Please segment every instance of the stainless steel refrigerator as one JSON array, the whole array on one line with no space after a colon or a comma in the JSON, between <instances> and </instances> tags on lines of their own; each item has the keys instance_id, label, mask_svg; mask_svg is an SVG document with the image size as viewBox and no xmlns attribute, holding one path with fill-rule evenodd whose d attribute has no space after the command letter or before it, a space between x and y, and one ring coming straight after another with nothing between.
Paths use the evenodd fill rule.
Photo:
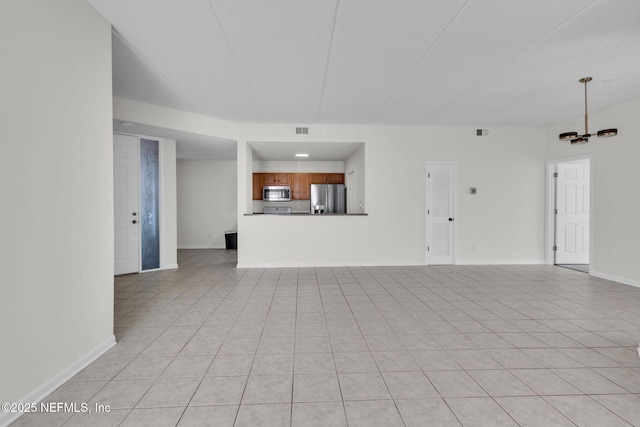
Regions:
<instances>
[{"instance_id":1,"label":"stainless steel refrigerator","mask_svg":"<svg viewBox=\"0 0 640 427\"><path fill-rule=\"evenodd\" d=\"M310 214L346 214L346 190L344 184L311 184L310 189Z\"/></svg>"}]
</instances>

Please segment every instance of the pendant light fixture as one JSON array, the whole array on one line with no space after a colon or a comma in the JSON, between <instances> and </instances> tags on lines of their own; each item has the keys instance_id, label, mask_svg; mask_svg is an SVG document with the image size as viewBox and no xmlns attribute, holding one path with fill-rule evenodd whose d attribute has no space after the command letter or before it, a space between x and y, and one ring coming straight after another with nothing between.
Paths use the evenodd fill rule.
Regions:
<instances>
[{"instance_id":1,"label":"pendant light fixture","mask_svg":"<svg viewBox=\"0 0 640 427\"><path fill-rule=\"evenodd\" d=\"M579 136L577 132L567 132L559 134L559 139L562 141L570 140L571 144L583 144L588 142L591 135L588 130L588 120L587 97L587 83L592 81L592 77L584 77L579 80L580 83L584 83L585 99L585 133ZM611 128L598 131L597 134L598 137L609 137L617 135L617 128Z\"/></svg>"}]
</instances>

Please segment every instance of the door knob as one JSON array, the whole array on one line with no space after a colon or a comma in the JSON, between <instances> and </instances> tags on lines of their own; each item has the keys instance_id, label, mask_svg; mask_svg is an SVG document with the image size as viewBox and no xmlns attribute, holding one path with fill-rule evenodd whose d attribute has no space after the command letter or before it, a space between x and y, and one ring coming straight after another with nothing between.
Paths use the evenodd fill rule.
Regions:
<instances>
[{"instance_id":1,"label":"door knob","mask_svg":"<svg viewBox=\"0 0 640 427\"><path fill-rule=\"evenodd\" d=\"M133 220L132 222L133 224L137 224L137 220Z\"/></svg>"},{"instance_id":2,"label":"door knob","mask_svg":"<svg viewBox=\"0 0 640 427\"><path fill-rule=\"evenodd\" d=\"M453 218L448 218L448 221L453 221Z\"/></svg>"}]
</instances>

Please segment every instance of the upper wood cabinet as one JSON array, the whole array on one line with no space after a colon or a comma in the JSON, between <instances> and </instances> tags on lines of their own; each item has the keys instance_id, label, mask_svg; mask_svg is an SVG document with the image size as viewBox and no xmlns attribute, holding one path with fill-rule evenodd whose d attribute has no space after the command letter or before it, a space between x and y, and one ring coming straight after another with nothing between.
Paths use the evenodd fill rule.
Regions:
<instances>
[{"instance_id":1,"label":"upper wood cabinet","mask_svg":"<svg viewBox=\"0 0 640 427\"><path fill-rule=\"evenodd\" d=\"M344 184L345 180L344 174L340 173L328 173L330 174L326 174L326 182L329 184Z\"/></svg>"},{"instance_id":2,"label":"upper wood cabinet","mask_svg":"<svg viewBox=\"0 0 640 427\"><path fill-rule=\"evenodd\" d=\"M291 176L291 196L292 200L310 200L309 174L305 173L292 173Z\"/></svg>"},{"instance_id":3,"label":"upper wood cabinet","mask_svg":"<svg viewBox=\"0 0 640 427\"><path fill-rule=\"evenodd\" d=\"M344 178L344 174L340 173L311 173L309 179L309 184L342 184L345 182Z\"/></svg>"},{"instance_id":4,"label":"upper wood cabinet","mask_svg":"<svg viewBox=\"0 0 640 427\"><path fill-rule=\"evenodd\" d=\"M262 188L263 186L262 174L260 173L253 173L253 182L252 186L253 200L262 200L263 198Z\"/></svg>"},{"instance_id":5,"label":"upper wood cabinet","mask_svg":"<svg viewBox=\"0 0 640 427\"><path fill-rule=\"evenodd\" d=\"M290 173L262 173L262 181L264 186L275 185L273 186L282 185L290 185Z\"/></svg>"},{"instance_id":6,"label":"upper wood cabinet","mask_svg":"<svg viewBox=\"0 0 640 427\"><path fill-rule=\"evenodd\" d=\"M276 173L270 172L268 173L253 173L253 200L262 200L262 190L263 186L276 185L287 185L291 186L291 200L310 200L310 184L343 184L345 181L344 174L340 173Z\"/></svg>"},{"instance_id":7,"label":"upper wood cabinet","mask_svg":"<svg viewBox=\"0 0 640 427\"><path fill-rule=\"evenodd\" d=\"M309 175L309 184L322 184L326 183L326 174L324 173L312 173L310 174Z\"/></svg>"}]
</instances>

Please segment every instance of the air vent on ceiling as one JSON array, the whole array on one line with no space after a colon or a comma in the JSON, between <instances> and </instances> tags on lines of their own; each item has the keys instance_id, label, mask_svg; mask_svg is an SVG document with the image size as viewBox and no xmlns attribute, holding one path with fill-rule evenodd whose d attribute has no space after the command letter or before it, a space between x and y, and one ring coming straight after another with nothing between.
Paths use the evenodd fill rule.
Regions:
<instances>
[{"instance_id":1,"label":"air vent on ceiling","mask_svg":"<svg viewBox=\"0 0 640 427\"><path fill-rule=\"evenodd\" d=\"M307 127L296 127L296 134L299 135L307 135L309 132L309 128Z\"/></svg>"},{"instance_id":2,"label":"air vent on ceiling","mask_svg":"<svg viewBox=\"0 0 640 427\"><path fill-rule=\"evenodd\" d=\"M487 129L477 129L476 131L476 135L479 136L487 136L489 134L489 130Z\"/></svg>"}]
</instances>

